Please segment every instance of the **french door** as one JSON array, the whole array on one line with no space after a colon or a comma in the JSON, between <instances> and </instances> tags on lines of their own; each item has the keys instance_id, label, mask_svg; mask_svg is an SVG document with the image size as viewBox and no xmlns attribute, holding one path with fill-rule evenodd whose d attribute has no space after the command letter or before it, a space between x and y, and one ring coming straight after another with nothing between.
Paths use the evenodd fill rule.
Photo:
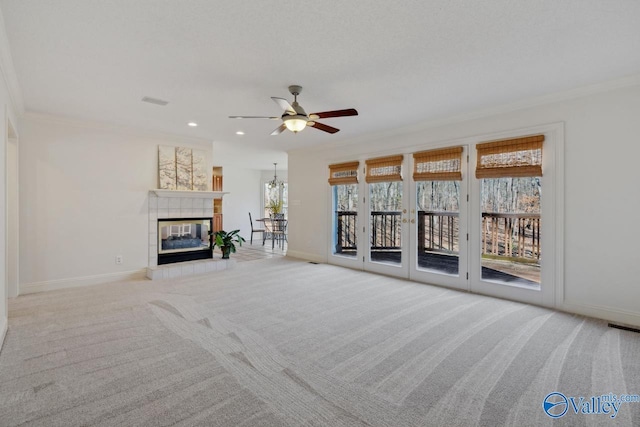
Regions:
<instances>
[{"instance_id":1,"label":"french door","mask_svg":"<svg viewBox=\"0 0 640 427\"><path fill-rule=\"evenodd\" d=\"M410 252L410 221L408 197L408 192L404 190L406 186L404 180L382 181L365 184L365 197L363 201L367 220L363 227L365 238L362 243L366 243L363 268L368 271L405 278L409 278Z\"/></svg>"},{"instance_id":2,"label":"french door","mask_svg":"<svg viewBox=\"0 0 640 427\"><path fill-rule=\"evenodd\" d=\"M555 302L557 245L556 230L561 218L555 211L554 202L557 196L555 158L562 149L562 126L533 129L541 135L512 138L507 134L495 142L469 141L457 146L357 162L351 162L350 183L332 186L332 244L328 262L354 268L489 295L543 305L552 306ZM500 161L513 163L511 171L479 171L484 162L482 155L495 156L485 163L493 165ZM556 144L543 152L541 147L546 138L542 131ZM542 163L546 164L544 180L542 174ZM544 269L541 254L545 254Z\"/></svg>"},{"instance_id":3,"label":"french door","mask_svg":"<svg viewBox=\"0 0 640 427\"><path fill-rule=\"evenodd\" d=\"M409 155L371 159L367 161L366 178L359 183L340 184L332 186L332 241L330 255L331 263L383 274L462 289L468 289L467 223L468 197L466 173L455 180L432 179L416 181L411 173L405 173L416 168L414 157ZM456 166L459 171L467 162L462 163L464 146L456 154L459 162Z\"/></svg>"},{"instance_id":4,"label":"french door","mask_svg":"<svg viewBox=\"0 0 640 427\"><path fill-rule=\"evenodd\" d=\"M413 173L410 180L411 194L411 214L416 218L411 220L411 237L412 237L410 278L417 281L437 284L469 291L468 244L469 235L468 226L469 210L467 146L456 146L420 152L413 154Z\"/></svg>"}]
</instances>

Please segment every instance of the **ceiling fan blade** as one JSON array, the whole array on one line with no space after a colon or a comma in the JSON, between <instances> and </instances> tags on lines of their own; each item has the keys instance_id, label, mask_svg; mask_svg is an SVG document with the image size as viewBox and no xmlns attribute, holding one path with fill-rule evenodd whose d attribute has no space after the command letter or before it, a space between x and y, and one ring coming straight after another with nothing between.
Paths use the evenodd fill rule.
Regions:
<instances>
[{"instance_id":1,"label":"ceiling fan blade","mask_svg":"<svg viewBox=\"0 0 640 427\"><path fill-rule=\"evenodd\" d=\"M338 110L322 112L314 113L310 114L309 117L310 119L314 120L318 118L331 118L335 117L354 116L358 115L357 110L353 109L344 109L342 110Z\"/></svg>"},{"instance_id":2,"label":"ceiling fan blade","mask_svg":"<svg viewBox=\"0 0 640 427\"><path fill-rule=\"evenodd\" d=\"M333 134L339 131L339 129L330 126L317 122L308 122L308 126Z\"/></svg>"},{"instance_id":3,"label":"ceiling fan blade","mask_svg":"<svg viewBox=\"0 0 640 427\"><path fill-rule=\"evenodd\" d=\"M270 119L272 120L281 119L281 117L277 117L261 116L229 116L229 118L236 119Z\"/></svg>"},{"instance_id":4,"label":"ceiling fan blade","mask_svg":"<svg viewBox=\"0 0 640 427\"><path fill-rule=\"evenodd\" d=\"M275 102L284 110L289 114L292 115L296 115L297 113L295 110L287 100L282 98L275 97L271 97L271 99Z\"/></svg>"},{"instance_id":5,"label":"ceiling fan blade","mask_svg":"<svg viewBox=\"0 0 640 427\"><path fill-rule=\"evenodd\" d=\"M272 136L278 135L283 132L286 128L285 124L283 123L276 129L271 133L271 137Z\"/></svg>"}]
</instances>

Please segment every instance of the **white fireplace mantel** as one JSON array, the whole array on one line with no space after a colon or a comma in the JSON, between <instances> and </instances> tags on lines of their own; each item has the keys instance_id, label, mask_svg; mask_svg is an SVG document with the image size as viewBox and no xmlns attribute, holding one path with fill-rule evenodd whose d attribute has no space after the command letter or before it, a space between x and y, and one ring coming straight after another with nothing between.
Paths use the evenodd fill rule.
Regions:
<instances>
[{"instance_id":1,"label":"white fireplace mantel","mask_svg":"<svg viewBox=\"0 0 640 427\"><path fill-rule=\"evenodd\" d=\"M229 194L228 192L216 191L187 191L173 190L155 189L150 192L155 193L158 197L177 198L192 198L215 199L222 199L225 194Z\"/></svg>"}]
</instances>

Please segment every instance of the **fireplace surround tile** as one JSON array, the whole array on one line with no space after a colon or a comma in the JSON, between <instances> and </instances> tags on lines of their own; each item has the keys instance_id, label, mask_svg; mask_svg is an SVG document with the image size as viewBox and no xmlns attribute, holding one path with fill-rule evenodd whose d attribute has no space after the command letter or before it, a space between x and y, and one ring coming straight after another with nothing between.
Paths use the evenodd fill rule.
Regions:
<instances>
[{"instance_id":1,"label":"fireplace surround tile","mask_svg":"<svg viewBox=\"0 0 640 427\"><path fill-rule=\"evenodd\" d=\"M147 268L147 278L154 280L159 280L176 279L182 277L186 277L194 275L200 275L233 268L237 260L231 259L226 260L219 258L211 259L164 265L156 266L151 266Z\"/></svg>"},{"instance_id":2,"label":"fireplace surround tile","mask_svg":"<svg viewBox=\"0 0 640 427\"><path fill-rule=\"evenodd\" d=\"M179 266L172 266L170 267L169 268L169 278L178 278L182 276L182 268Z\"/></svg>"},{"instance_id":3,"label":"fireplace surround tile","mask_svg":"<svg viewBox=\"0 0 640 427\"><path fill-rule=\"evenodd\" d=\"M179 198L169 198L169 203L168 208L171 209L179 209L181 206L181 199Z\"/></svg>"},{"instance_id":4,"label":"fireplace surround tile","mask_svg":"<svg viewBox=\"0 0 640 427\"><path fill-rule=\"evenodd\" d=\"M207 267L205 263L194 263L193 267L194 269L194 274L203 274L207 272Z\"/></svg>"},{"instance_id":5,"label":"fireplace surround tile","mask_svg":"<svg viewBox=\"0 0 640 427\"><path fill-rule=\"evenodd\" d=\"M180 263L181 265L181 276L189 276L194 274L194 268L193 264L186 262L188 263Z\"/></svg>"},{"instance_id":6,"label":"fireplace surround tile","mask_svg":"<svg viewBox=\"0 0 640 427\"><path fill-rule=\"evenodd\" d=\"M181 209L185 210L189 210L193 209L193 199L189 198L183 198L185 199L180 199L181 201L181 206L180 204Z\"/></svg>"}]
</instances>

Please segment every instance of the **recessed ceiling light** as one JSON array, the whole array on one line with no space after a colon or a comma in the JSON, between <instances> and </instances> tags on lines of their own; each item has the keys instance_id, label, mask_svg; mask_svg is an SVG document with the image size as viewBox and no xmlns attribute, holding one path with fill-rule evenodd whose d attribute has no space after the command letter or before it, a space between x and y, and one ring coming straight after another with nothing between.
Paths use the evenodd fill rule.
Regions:
<instances>
[{"instance_id":1,"label":"recessed ceiling light","mask_svg":"<svg viewBox=\"0 0 640 427\"><path fill-rule=\"evenodd\" d=\"M236 134L239 135L243 135L246 134L242 131L237 131Z\"/></svg>"},{"instance_id":2,"label":"recessed ceiling light","mask_svg":"<svg viewBox=\"0 0 640 427\"><path fill-rule=\"evenodd\" d=\"M197 127L198 125L197 123L193 122L188 122L188 124L187 122L188 126L193 127Z\"/></svg>"}]
</instances>

